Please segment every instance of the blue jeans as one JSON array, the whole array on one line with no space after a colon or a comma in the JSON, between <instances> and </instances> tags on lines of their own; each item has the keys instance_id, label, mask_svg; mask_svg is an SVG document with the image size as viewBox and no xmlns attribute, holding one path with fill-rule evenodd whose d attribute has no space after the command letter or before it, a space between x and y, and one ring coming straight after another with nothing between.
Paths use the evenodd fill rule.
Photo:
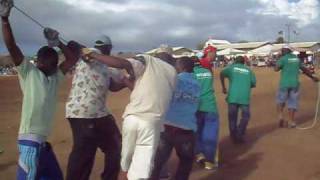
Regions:
<instances>
[{"instance_id":1,"label":"blue jeans","mask_svg":"<svg viewBox=\"0 0 320 180\"><path fill-rule=\"evenodd\" d=\"M194 156L195 133L191 130L185 130L178 128L174 127L166 126L165 131L161 133L161 137L155 158L154 166L152 174L152 180L158 180L161 174L161 170L165 167L166 163L170 156L173 148L174 148L179 159L179 162L176 174L175 180L188 180L192 167Z\"/></svg>"},{"instance_id":2,"label":"blue jeans","mask_svg":"<svg viewBox=\"0 0 320 180\"><path fill-rule=\"evenodd\" d=\"M44 143L40 144L36 142L27 140L19 140L18 144L19 152L19 163L17 173L17 180L63 180L63 175L58 163L55 155L49 143Z\"/></svg>"},{"instance_id":3,"label":"blue jeans","mask_svg":"<svg viewBox=\"0 0 320 180\"><path fill-rule=\"evenodd\" d=\"M214 163L216 153L217 149L218 140L219 128L219 117L217 113L211 112L204 112L198 111L196 115L197 117L197 127L198 125L197 132L196 153L196 154L203 153L207 161Z\"/></svg>"},{"instance_id":4,"label":"blue jeans","mask_svg":"<svg viewBox=\"0 0 320 180\"><path fill-rule=\"evenodd\" d=\"M228 104L228 109L229 125L230 135L233 140L242 140L244 135L245 135L246 130L250 117L250 106L248 105L234 104L230 103L232 104ZM239 124L238 122L238 113L240 108L241 110L241 119Z\"/></svg>"}]
</instances>

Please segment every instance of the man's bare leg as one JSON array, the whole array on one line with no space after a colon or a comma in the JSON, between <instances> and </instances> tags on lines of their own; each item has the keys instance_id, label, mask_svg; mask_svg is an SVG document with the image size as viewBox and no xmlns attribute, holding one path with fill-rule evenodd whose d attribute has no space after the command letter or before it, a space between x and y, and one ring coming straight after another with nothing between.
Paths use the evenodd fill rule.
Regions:
<instances>
[{"instance_id":1,"label":"man's bare leg","mask_svg":"<svg viewBox=\"0 0 320 180\"><path fill-rule=\"evenodd\" d=\"M277 105L277 109L279 122L279 126L282 127L286 127L288 123L286 123L288 122L284 120L284 110L285 104L283 103L281 103Z\"/></svg>"},{"instance_id":2,"label":"man's bare leg","mask_svg":"<svg viewBox=\"0 0 320 180\"><path fill-rule=\"evenodd\" d=\"M296 127L295 118L295 114L296 110L294 109L290 109L288 110L289 118L289 127L291 128L295 128Z\"/></svg>"},{"instance_id":3,"label":"man's bare leg","mask_svg":"<svg viewBox=\"0 0 320 180\"><path fill-rule=\"evenodd\" d=\"M118 176L118 180L128 180L127 176L128 172L120 171L119 175Z\"/></svg>"}]
</instances>

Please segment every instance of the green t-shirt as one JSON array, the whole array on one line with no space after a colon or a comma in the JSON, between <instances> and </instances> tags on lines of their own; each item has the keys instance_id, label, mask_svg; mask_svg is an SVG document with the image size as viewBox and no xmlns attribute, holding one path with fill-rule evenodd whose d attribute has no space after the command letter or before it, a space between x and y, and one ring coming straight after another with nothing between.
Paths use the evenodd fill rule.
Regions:
<instances>
[{"instance_id":1,"label":"green t-shirt","mask_svg":"<svg viewBox=\"0 0 320 180\"><path fill-rule=\"evenodd\" d=\"M286 55L281 57L279 61L277 61L277 65L281 70L280 88L282 89L289 88L295 88L299 87L299 80L300 68L302 65L301 61L299 59L296 55L290 53Z\"/></svg>"},{"instance_id":2,"label":"green t-shirt","mask_svg":"<svg viewBox=\"0 0 320 180\"><path fill-rule=\"evenodd\" d=\"M195 76L199 83L201 88L200 99L198 111L208 112L213 112L217 113L217 107L215 95L214 96L213 81L214 81L212 73L207 69L197 66L194 68L194 72Z\"/></svg>"},{"instance_id":3,"label":"green t-shirt","mask_svg":"<svg viewBox=\"0 0 320 180\"><path fill-rule=\"evenodd\" d=\"M222 70L222 75L223 75L229 79L229 88L228 92L227 101L228 103L232 103L245 105L249 105L250 103L251 92L251 88L256 85L256 78L254 72L245 65L240 63L235 63L231 65Z\"/></svg>"},{"instance_id":4,"label":"green t-shirt","mask_svg":"<svg viewBox=\"0 0 320 180\"><path fill-rule=\"evenodd\" d=\"M19 80L23 95L23 101L21 119L19 134L28 134L39 135L47 138L51 131L53 122L53 118L55 111L57 96L57 91L59 83L63 77L63 73L59 70L54 74L48 77L41 71L27 60L23 60L23 61L17 68Z\"/></svg>"}]
</instances>

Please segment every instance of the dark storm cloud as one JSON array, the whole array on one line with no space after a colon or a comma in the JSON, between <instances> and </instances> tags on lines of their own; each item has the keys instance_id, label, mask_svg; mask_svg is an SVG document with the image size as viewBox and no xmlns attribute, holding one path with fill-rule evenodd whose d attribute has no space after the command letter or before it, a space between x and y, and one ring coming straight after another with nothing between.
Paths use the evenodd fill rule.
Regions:
<instances>
[{"instance_id":1,"label":"dark storm cloud","mask_svg":"<svg viewBox=\"0 0 320 180\"><path fill-rule=\"evenodd\" d=\"M173 46L183 46L195 48L197 44L211 36L218 39L225 39L233 41L245 40L254 41L271 41L277 38L277 32L284 29L284 24L288 22L296 23L284 16L259 15L249 10L260 8L261 5L255 0L241 1L237 0L204 0L200 1L188 0L164 0L158 1L136 0L95 0L100 2L100 6L95 9L87 9L79 4L75 4L71 5L61 0L29 0L27 1L17 0L16 4L45 25L58 29L63 37L67 39L75 39L91 47L93 41L101 34L111 35L114 45L116 51L144 51L158 46L162 43L167 43ZM28 51L35 52L35 47L45 44L42 34L42 30L15 10L13 10L11 19L17 41L20 44ZM300 40L319 40L320 35L318 30L320 26L319 23L314 23L307 26L296 29L301 33L298 38ZM119 10L120 8L130 6L130 8L123 10ZM108 10L109 5L114 5L115 9L109 8Z\"/></svg>"}]
</instances>

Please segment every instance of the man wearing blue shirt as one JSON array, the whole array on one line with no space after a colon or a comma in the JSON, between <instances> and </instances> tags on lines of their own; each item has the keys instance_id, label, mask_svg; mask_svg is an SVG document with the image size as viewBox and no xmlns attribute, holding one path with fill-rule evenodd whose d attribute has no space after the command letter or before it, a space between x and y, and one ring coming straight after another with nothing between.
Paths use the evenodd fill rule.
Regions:
<instances>
[{"instance_id":1,"label":"man wearing blue shirt","mask_svg":"<svg viewBox=\"0 0 320 180\"><path fill-rule=\"evenodd\" d=\"M177 60L176 67L178 73L178 78L177 85L172 98L170 106L168 110L164 124L165 130L161 134L160 141L155 159L154 170L153 168L152 179L159 179L161 168L169 158L172 150L174 147L180 160L175 179L178 180L187 180L191 172L194 155L195 137L195 133L197 129L196 117L195 115L199 104L200 90L200 86L194 76L193 71L194 62L190 58L184 57Z\"/></svg>"}]
</instances>

